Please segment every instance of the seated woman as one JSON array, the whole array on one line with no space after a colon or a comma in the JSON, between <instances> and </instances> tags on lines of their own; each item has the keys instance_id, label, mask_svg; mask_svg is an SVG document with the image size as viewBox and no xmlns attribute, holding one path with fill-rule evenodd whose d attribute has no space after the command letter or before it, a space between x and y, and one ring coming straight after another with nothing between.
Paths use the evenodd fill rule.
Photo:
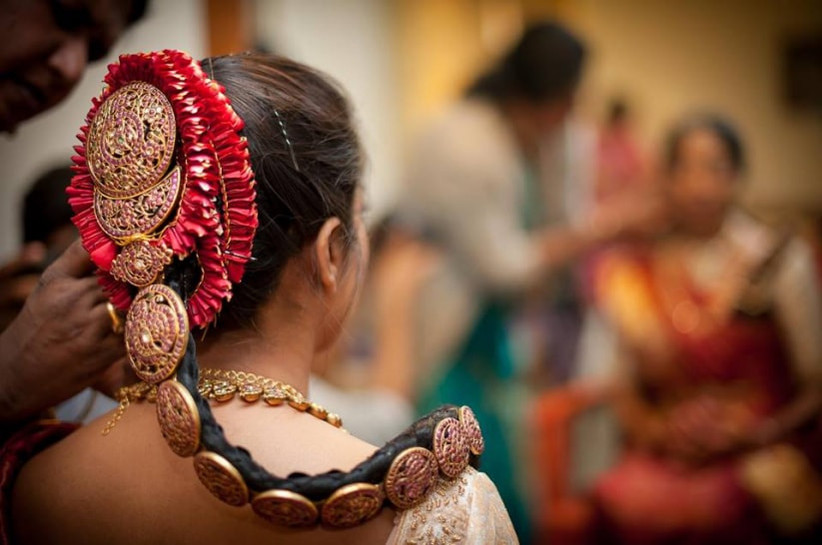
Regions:
<instances>
[{"instance_id":1,"label":"seated woman","mask_svg":"<svg viewBox=\"0 0 822 545\"><path fill-rule=\"evenodd\" d=\"M304 398L311 364L335 342L355 301L368 256L359 185L362 158L346 100L323 75L290 60L258 54L207 59L202 66L180 51L123 55L106 76L107 87L90 111L81 134L70 198L79 230L114 307L125 312L124 337L131 367L141 381L120 391L121 407L108 422L95 421L32 458L18 475L3 532L17 543L296 543L516 543L512 527L492 482L473 468L485 445L471 409L447 406L432 412L379 450L343 431L339 417ZM8 478L9 458L3 457L4 481ZM114 327L122 325L112 307Z\"/></svg>"},{"instance_id":2,"label":"seated woman","mask_svg":"<svg viewBox=\"0 0 822 545\"><path fill-rule=\"evenodd\" d=\"M743 161L743 147L731 126L716 117L689 119L672 132L667 152L667 189L674 226L668 235L643 248L613 250L598 268L598 299L621 337L622 383L617 404L627 443L620 463L599 481L594 494L603 522L603 541L623 543L767 543L785 536L795 539L817 539L822 506L822 346L819 291L809 250L796 239L771 230L734 207Z\"/></svg>"}]
</instances>

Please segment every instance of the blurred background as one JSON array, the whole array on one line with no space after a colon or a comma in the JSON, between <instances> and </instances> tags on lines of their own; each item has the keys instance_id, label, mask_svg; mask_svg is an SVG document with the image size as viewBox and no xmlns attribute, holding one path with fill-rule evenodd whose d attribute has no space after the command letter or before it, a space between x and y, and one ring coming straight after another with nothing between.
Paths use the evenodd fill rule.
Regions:
<instances>
[{"instance_id":1,"label":"blurred background","mask_svg":"<svg viewBox=\"0 0 822 545\"><path fill-rule=\"evenodd\" d=\"M254 49L285 55L327 72L344 86L353 104L368 158L365 180L375 257L362 305L341 348L318 366L312 397L340 412L354 433L378 443L400 431L417 414L438 403L470 404L477 412L489 445L484 467L499 488L523 543L810 543L819 538L822 515L820 384L822 361L819 291L822 221L822 3L817 1L489 0L151 0L146 16L128 31L105 60L92 65L67 101L0 138L0 159L5 167L0 188L0 255L14 259L24 237L23 202L33 182L52 169L69 165L75 137L106 70L119 53L175 48L199 58ZM496 72L528 28L552 20L547 47L567 48L550 62L570 62L572 75L543 101L552 108L529 110L510 97L465 93L480 75ZM35 219L47 206L33 197L25 201ZM61 191L67 180L40 182ZM78 419L89 416L87 401L81 401ZM494 104L480 113L468 111L479 103ZM584 61L568 59L580 44Z\"/></svg>"},{"instance_id":2,"label":"blurred background","mask_svg":"<svg viewBox=\"0 0 822 545\"><path fill-rule=\"evenodd\" d=\"M0 189L0 254L14 252L19 232L16 212L24 187L47 165L68 161L76 133L109 63L121 52L173 48L184 49L196 57L234 52L260 46L318 67L335 77L348 91L358 113L370 164L367 184L376 210L386 209L397 194L402 162L410 140L427 121L464 90L476 74L511 45L529 21L550 17L563 22L583 36L591 51L579 98L577 114L593 124L604 118L611 100L620 96L630 103L638 141L652 151L671 122L686 113L698 110L718 110L733 118L746 137L751 156L745 198L759 209L776 212L814 211L822 206L818 174L822 168L822 126L818 103L792 100L790 88L791 51L810 41L817 44L822 10L814 0L798 0L784 3L735 0L668 3L645 0L626 0L618 3L595 0L344 0L247 0L240 2L193 0L153 0L146 16L121 39L106 60L93 65L68 101L23 126L12 136L0 136L0 157L6 166L5 182Z\"/></svg>"}]
</instances>

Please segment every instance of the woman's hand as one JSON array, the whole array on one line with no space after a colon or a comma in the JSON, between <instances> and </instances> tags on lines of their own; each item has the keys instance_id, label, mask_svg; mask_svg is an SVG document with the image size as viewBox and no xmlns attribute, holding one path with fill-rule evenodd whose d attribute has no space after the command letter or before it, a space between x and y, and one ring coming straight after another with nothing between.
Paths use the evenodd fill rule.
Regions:
<instances>
[{"instance_id":1,"label":"woman's hand","mask_svg":"<svg viewBox=\"0 0 822 545\"><path fill-rule=\"evenodd\" d=\"M700 465L720 457L731 455L751 448L751 438L754 427L752 417L744 407L731 406L713 397L707 396L700 396L677 405L667 413L667 451L675 457L689 463Z\"/></svg>"}]
</instances>

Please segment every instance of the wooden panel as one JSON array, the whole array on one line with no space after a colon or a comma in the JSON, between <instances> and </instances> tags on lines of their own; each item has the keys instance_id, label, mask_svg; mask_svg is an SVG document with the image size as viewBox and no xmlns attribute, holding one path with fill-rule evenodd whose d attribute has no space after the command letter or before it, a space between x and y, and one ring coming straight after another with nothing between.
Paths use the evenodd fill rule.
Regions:
<instances>
[{"instance_id":1,"label":"wooden panel","mask_svg":"<svg viewBox=\"0 0 822 545\"><path fill-rule=\"evenodd\" d=\"M249 0L206 0L208 44L209 55L213 56L240 52L250 49L252 45L251 12L253 8Z\"/></svg>"}]
</instances>

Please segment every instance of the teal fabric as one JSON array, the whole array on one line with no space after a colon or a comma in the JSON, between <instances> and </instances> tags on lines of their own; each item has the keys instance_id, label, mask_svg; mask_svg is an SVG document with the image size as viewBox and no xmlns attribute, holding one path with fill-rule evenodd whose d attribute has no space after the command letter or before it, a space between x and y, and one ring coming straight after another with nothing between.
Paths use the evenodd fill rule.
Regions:
<instances>
[{"instance_id":1,"label":"teal fabric","mask_svg":"<svg viewBox=\"0 0 822 545\"><path fill-rule=\"evenodd\" d=\"M523 403L519 382L515 378L517 367L513 355L507 324L508 309L502 303L489 303L480 315L462 349L445 373L421 399L420 412L425 413L445 403L470 406L475 413L482 427L486 448L481 458L480 469L487 473L496 486L508 511L521 543L529 544L531 536L531 523L524 492L519 484L522 478L516 470L523 465L516 463L517 437L522 428L523 417L522 413Z\"/></svg>"}]
</instances>

